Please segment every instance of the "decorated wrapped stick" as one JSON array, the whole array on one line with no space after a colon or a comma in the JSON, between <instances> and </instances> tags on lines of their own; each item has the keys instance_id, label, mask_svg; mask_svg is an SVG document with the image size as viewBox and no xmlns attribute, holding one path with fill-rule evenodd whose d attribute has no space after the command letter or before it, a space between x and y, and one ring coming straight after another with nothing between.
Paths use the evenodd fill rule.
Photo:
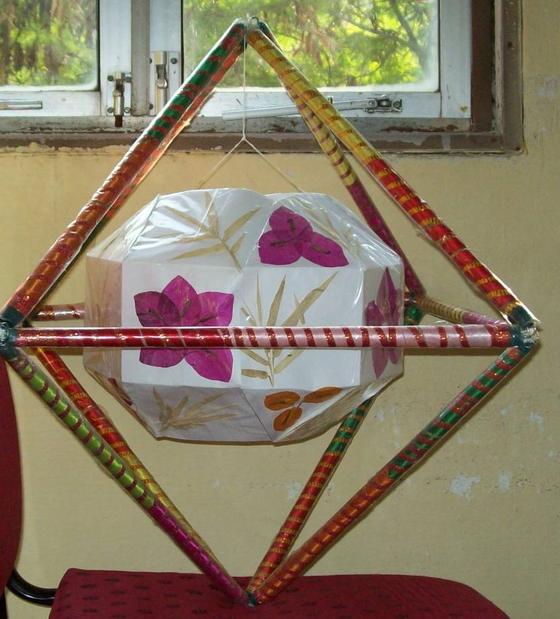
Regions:
<instances>
[{"instance_id":1,"label":"decorated wrapped stick","mask_svg":"<svg viewBox=\"0 0 560 619\"><path fill-rule=\"evenodd\" d=\"M76 320L83 320L85 310L83 302L78 304L46 305L41 306L33 315L32 319L36 321L53 321Z\"/></svg>"},{"instance_id":2,"label":"decorated wrapped stick","mask_svg":"<svg viewBox=\"0 0 560 619\"><path fill-rule=\"evenodd\" d=\"M85 418L64 396L56 386L23 352L4 348L3 353L7 361L25 382L48 406L51 410L72 432L86 448L108 471L127 492L177 544L194 563L228 596L240 602L246 602L246 595L240 587L191 535L180 527L169 511L134 473L124 460L104 439Z\"/></svg>"},{"instance_id":3,"label":"decorated wrapped stick","mask_svg":"<svg viewBox=\"0 0 560 619\"><path fill-rule=\"evenodd\" d=\"M29 315L75 258L88 239L107 215L123 203L126 198L145 177L165 152L170 143L189 123L205 101L206 97L231 66L242 51L246 27L243 22L235 22L170 100L162 111L149 125L75 219L47 252L34 270L8 301L1 312L2 319L9 324L19 324Z\"/></svg>"},{"instance_id":4,"label":"decorated wrapped stick","mask_svg":"<svg viewBox=\"0 0 560 619\"><path fill-rule=\"evenodd\" d=\"M296 92L286 85L287 91L300 113L304 121L315 138L319 146L327 157L367 223L374 232L394 251L402 258L404 266L405 283L409 291L417 295L424 294L424 288L406 255L396 240L392 233L365 187L353 169L351 164L330 131L299 96ZM266 25L260 23L266 35L277 45Z\"/></svg>"},{"instance_id":5,"label":"decorated wrapped stick","mask_svg":"<svg viewBox=\"0 0 560 619\"><path fill-rule=\"evenodd\" d=\"M519 331L506 323L481 325L369 326L325 327L155 327L129 328L125 327L41 328L20 328L14 331L14 344L19 347L80 348L190 348L194 349L223 348L243 349L248 348L282 349L287 348L505 348L519 342Z\"/></svg>"},{"instance_id":6,"label":"decorated wrapped stick","mask_svg":"<svg viewBox=\"0 0 560 619\"><path fill-rule=\"evenodd\" d=\"M413 296L409 302L412 306L416 306L422 312L454 323L503 325L505 321L497 319L465 309L449 305L425 295L417 296Z\"/></svg>"},{"instance_id":7,"label":"decorated wrapped stick","mask_svg":"<svg viewBox=\"0 0 560 619\"><path fill-rule=\"evenodd\" d=\"M281 563L291 548L326 486L327 486L371 406L375 398L369 398L353 410L343 421L298 497L294 506L285 520L247 588L248 592L254 592Z\"/></svg>"},{"instance_id":8,"label":"decorated wrapped stick","mask_svg":"<svg viewBox=\"0 0 560 619\"><path fill-rule=\"evenodd\" d=\"M413 267L383 219L365 187L356 174L348 160L330 132L308 107L302 103L299 98L288 89L304 120L315 137L319 145L328 158L368 224L375 233L392 249L400 256L404 263L405 282L408 290L415 294L422 295L424 289Z\"/></svg>"},{"instance_id":9,"label":"decorated wrapped stick","mask_svg":"<svg viewBox=\"0 0 560 619\"><path fill-rule=\"evenodd\" d=\"M377 473L322 527L306 542L289 556L285 561L254 593L258 603L262 603L274 597L295 578L307 570L320 556L324 554L345 531L359 520L414 468L418 466L450 433L464 422L471 411L487 396L515 369L531 350L529 346L524 348L516 347L508 348L479 376L451 402L389 462Z\"/></svg>"},{"instance_id":10,"label":"decorated wrapped stick","mask_svg":"<svg viewBox=\"0 0 560 619\"><path fill-rule=\"evenodd\" d=\"M178 526L197 542L212 558L220 567L224 569L212 552L155 480L151 474L137 457L123 437L115 427L113 423L93 400L63 361L54 351L39 348L34 351L37 358L49 372L51 376L72 402L97 431L128 465L136 478L147 486L148 490L153 493L154 497L166 508L177 522Z\"/></svg>"},{"instance_id":11,"label":"decorated wrapped stick","mask_svg":"<svg viewBox=\"0 0 560 619\"><path fill-rule=\"evenodd\" d=\"M383 159L380 155L356 130L308 81L303 75L268 38L264 33L258 30L251 30L247 36L249 42L259 54L272 68L289 91L297 95L353 154L401 209L418 225L443 253L449 257L465 276L487 299L503 315L522 325L533 324L534 318L529 311L505 284L501 281L484 265L474 255L455 234L429 207L414 191Z\"/></svg>"},{"instance_id":12,"label":"decorated wrapped stick","mask_svg":"<svg viewBox=\"0 0 560 619\"><path fill-rule=\"evenodd\" d=\"M352 411L339 427L333 439L325 451L295 503L250 582L247 589L252 593L261 586L268 577L282 562L291 549L326 486L330 481L350 445L353 438L374 402L374 398L368 398Z\"/></svg>"}]
</instances>

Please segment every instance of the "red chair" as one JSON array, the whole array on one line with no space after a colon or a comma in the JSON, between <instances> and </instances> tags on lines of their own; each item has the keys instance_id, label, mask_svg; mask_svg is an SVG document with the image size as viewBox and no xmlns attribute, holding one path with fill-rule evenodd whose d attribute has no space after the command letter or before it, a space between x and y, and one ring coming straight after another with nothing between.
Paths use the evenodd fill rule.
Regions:
<instances>
[{"instance_id":1,"label":"red chair","mask_svg":"<svg viewBox=\"0 0 560 619\"><path fill-rule=\"evenodd\" d=\"M142 619L147 616L162 619L211 619L277 619L281 618L302 619L359 619L507 619L507 615L473 589L457 582L421 576L387 575L349 575L300 577L275 599L255 609L234 604L223 596L203 575L195 574L94 571L69 569L56 590L39 588L27 583L14 569L21 531L21 479L19 446L13 402L5 364L0 361L0 473L2 518L0 522L0 576L3 591L6 586L15 594L31 602L52 606L49 616L53 619ZM2 598L0 618L6 617L5 603ZM244 584L249 580L243 577L240 582Z\"/></svg>"}]
</instances>

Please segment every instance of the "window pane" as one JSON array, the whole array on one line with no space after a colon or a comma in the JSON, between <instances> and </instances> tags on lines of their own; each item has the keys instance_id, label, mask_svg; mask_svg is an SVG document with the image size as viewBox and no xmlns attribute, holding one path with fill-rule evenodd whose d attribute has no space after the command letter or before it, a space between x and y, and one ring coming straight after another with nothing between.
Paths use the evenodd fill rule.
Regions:
<instances>
[{"instance_id":1,"label":"window pane","mask_svg":"<svg viewBox=\"0 0 560 619\"><path fill-rule=\"evenodd\" d=\"M259 16L267 21L279 43L290 59L294 61L314 85L318 87L431 91L438 90L438 0L299 0L288 2L284 0L264 0L258 3ZM235 18L253 15L256 4L250 0L184 0L184 42L185 74L189 73ZM249 54L246 61L247 84L251 86L268 87L279 85L272 71L255 58L256 54ZM241 86L242 63L238 63L222 83L222 86Z\"/></svg>"},{"instance_id":2,"label":"window pane","mask_svg":"<svg viewBox=\"0 0 560 619\"><path fill-rule=\"evenodd\" d=\"M6 0L0 0L0 86L19 87L71 87L83 89L94 89L97 85L97 0L91 0Z\"/></svg>"}]
</instances>

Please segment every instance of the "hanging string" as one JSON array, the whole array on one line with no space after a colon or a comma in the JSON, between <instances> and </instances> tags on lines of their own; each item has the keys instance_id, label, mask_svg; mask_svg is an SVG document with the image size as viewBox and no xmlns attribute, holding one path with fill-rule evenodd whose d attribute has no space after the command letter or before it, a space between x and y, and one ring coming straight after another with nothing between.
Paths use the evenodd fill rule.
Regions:
<instances>
[{"instance_id":1,"label":"hanging string","mask_svg":"<svg viewBox=\"0 0 560 619\"><path fill-rule=\"evenodd\" d=\"M237 143L227 152L198 184L196 188L200 189L216 174L218 170L224 166L238 148L243 144L247 145L258 155L264 160L267 165L271 168L289 184L299 192L303 193L304 191L299 185L277 166L248 139L246 130L247 122L246 114L247 104L246 71L247 40L245 35L243 42L245 51L242 56L242 104L243 108L241 136Z\"/></svg>"}]
</instances>

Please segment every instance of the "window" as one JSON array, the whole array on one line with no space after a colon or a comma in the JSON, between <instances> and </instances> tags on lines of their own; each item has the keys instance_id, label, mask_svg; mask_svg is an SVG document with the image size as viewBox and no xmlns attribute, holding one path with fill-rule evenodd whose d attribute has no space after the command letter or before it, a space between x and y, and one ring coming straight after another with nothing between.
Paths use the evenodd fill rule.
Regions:
<instances>
[{"instance_id":1,"label":"window","mask_svg":"<svg viewBox=\"0 0 560 619\"><path fill-rule=\"evenodd\" d=\"M81 113L94 115L99 113L98 98L95 92L98 85L98 35L97 8L95 0L78 3L62 2L31 2L27 0L9 0L3 4L0 20L0 110L11 115L61 115L77 108Z\"/></svg>"},{"instance_id":2,"label":"window","mask_svg":"<svg viewBox=\"0 0 560 619\"><path fill-rule=\"evenodd\" d=\"M382 148L405 150L519 150L521 146L520 122L519 45L520 1L454 0L292 0L288 2L264 0L257 6L285 52L360 130ZM87 143L85 134L94 132L98 143L130 142L128 134L142 129L236 17L250 15L254 4L249 0L89 0L78 3L67 0L5 0L0 20L0 133L3 143L25 143L37 135L45 142ZM263 149L312 150L316 148L287 96L268 67L251 52L231 70L189 130L188 145L210 147L234 141L238 133L245 99L249 130ZM245 68L246 97L241 96Z\"/></svg>"},{"instance_id":3,"label":"window","mask_svg":"<svg viewBox=\"0 0 560 619\"><path fill-rule=\"evenodd\" d=\"M470 72L471 40L470 0L341 0L327 4L322 0L282 4L272 1L261 4L262 13L271 24L278 43L292 61L296 63L310 81L351 118L368 118L380 115L384 118L468 119L470 115ZM236 16L247 14L251 6L250 0L238 0L234 3L211 0L184 0L185 40L190 42L185 51L185 68L187 73L192 70L204 52ZM247 99L250 117L278 117L288 115L293 107L271 70L251 53L246 60ZM218 93L202 113L210 117L235 118L241 114L239 86L242 82L242 63L238 63L226 77Z\"/></svg>"},{"instance_id":4,"label":"window","mask_svg":"<svg viewBox=\"0 0 560 619\"><path fill-rule=\"evenodd\" d=\"M9 118L11 122L0 125L0 130L13 127L25 131L25 123L43 127L104 129L122 125L122 117L143 117L155 114L163 100L149 79L161 60L169 65L166 88L159 89L163 95L179 87L181 80L180 58L181 54L181 0L88 0L80 2L69 0L4 0L0 23L0 120ZM131 126L136 129L147 122L145 118ZM132 80L133 69L139 79ZM165 50L164 54L157 55L158 50Z\"/></svg>"}]
</instances>

